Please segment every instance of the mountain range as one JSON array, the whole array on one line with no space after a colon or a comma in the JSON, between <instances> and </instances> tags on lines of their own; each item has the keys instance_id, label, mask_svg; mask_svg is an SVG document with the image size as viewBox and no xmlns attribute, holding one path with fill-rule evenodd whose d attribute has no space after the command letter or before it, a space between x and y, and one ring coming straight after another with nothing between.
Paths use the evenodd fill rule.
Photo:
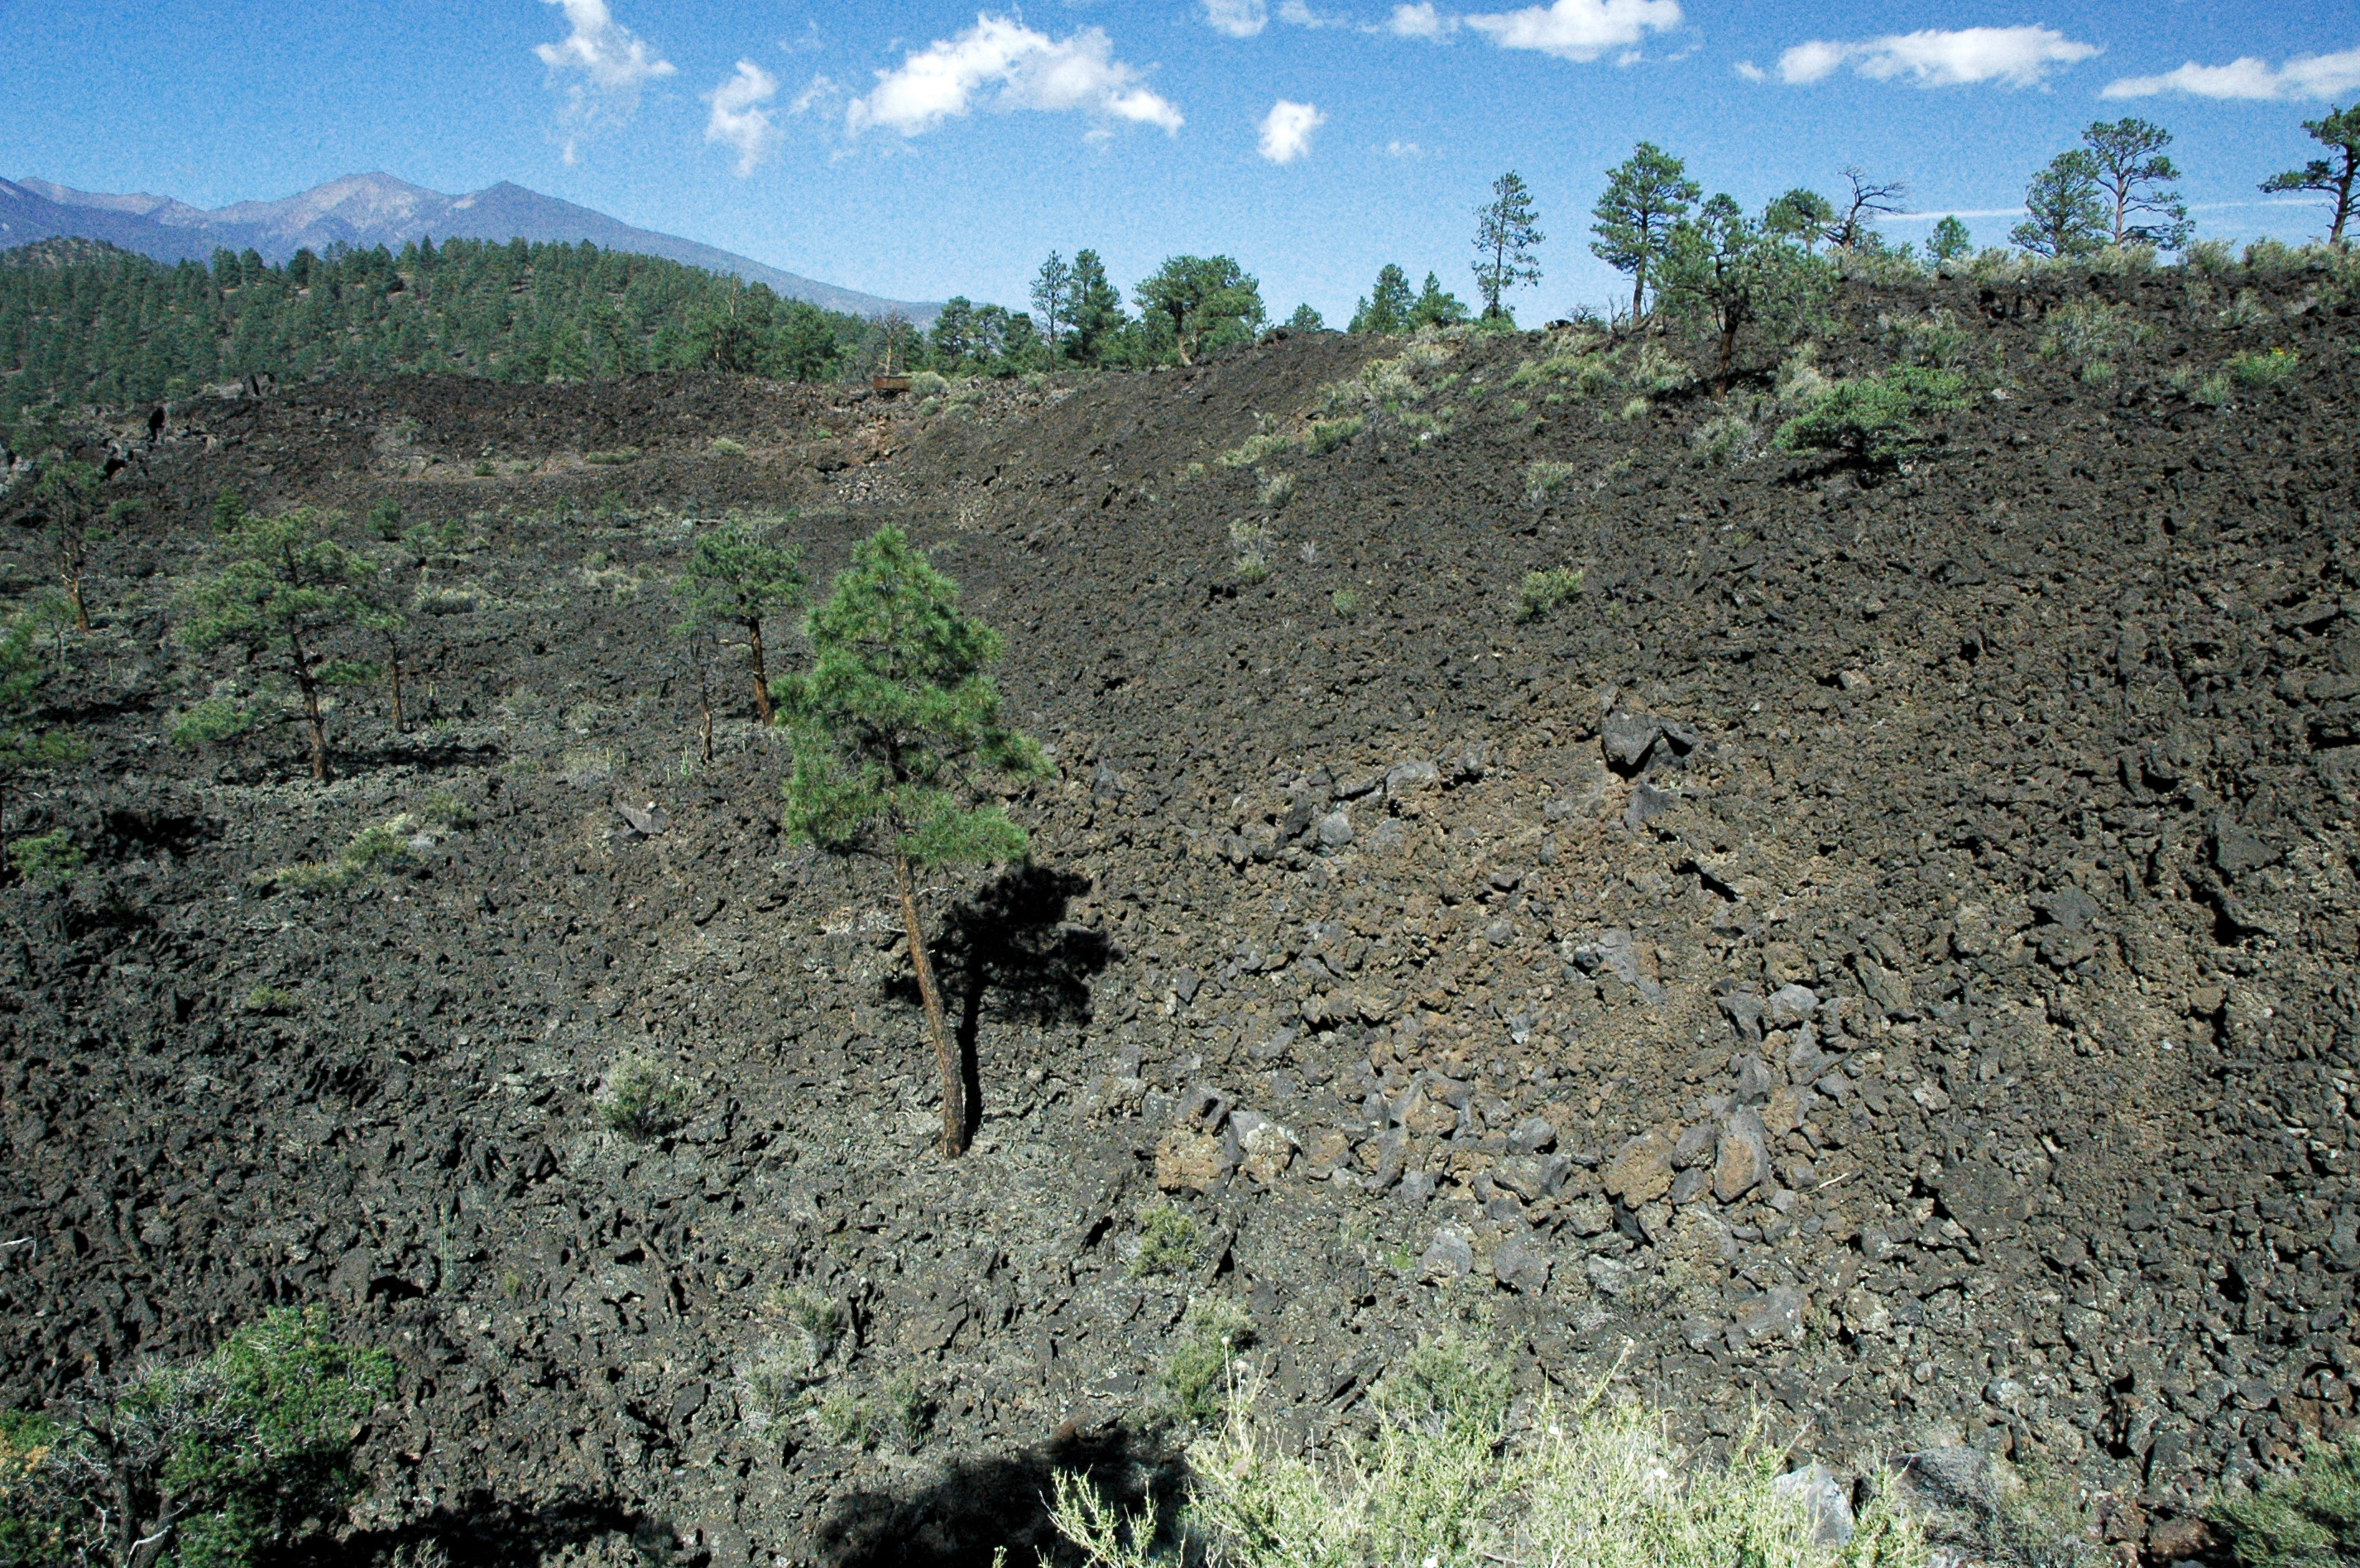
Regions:
<instances>
[{"instance_id":1,"label":"mountain range","mask_svg":"<svg viewBox=\"0 0 2360 1568\"><path fill-rule=\"evenodd\" d=\"M90 193L34 178L0 180L0 250L60 234L104 241L161 261L207 260L215 249L251 250L281 264L301 248L323 253L330 245L395 247L426 237L592 243L603 248L650 255L766 285L778 294L834 310L875 317L895 310L922 326L938 311L937 304L890 300L802 277L710 245L624 223L607 215L504 181L473 193L452 196L410 184L382 172L345 176L279 201L239 202L209 211L154 193Z\"/></svg>"}]
</instances>

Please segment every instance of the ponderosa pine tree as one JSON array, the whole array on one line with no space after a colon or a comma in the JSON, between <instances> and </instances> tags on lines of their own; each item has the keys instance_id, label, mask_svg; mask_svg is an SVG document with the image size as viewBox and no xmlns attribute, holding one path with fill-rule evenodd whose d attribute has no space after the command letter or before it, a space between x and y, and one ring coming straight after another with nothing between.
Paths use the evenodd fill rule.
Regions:
<instances>
[{"instance_id":1,"label":"ponderosa pine tree","mask_svg":"<svg viewBox=\"0 0 2360 1568\"><path fill-rule=\"evenodd\" d=\"M2107 210L2099 191L2096 164L2087 150L2075 148L2060 154L2028 182L2025 201L2028 219L2010 231L2013 243L2033 254L2063 260L2094 254L2108 243Z\"/></svg>"},{"instance_id":2,"label":"ponderosa pine tree","mask_svg":"<svg viewBox=\"0 0 2360 1568\"><path fill-rule=\"evenodd\" d=\"M328 644L347 629L371 629L384 612L368 593L375 563L325 535L323 516L308 506L264 517L239 510L215 548L215 571L191 586L186 601L190 613L180 632L184 642L198 652L226 645L243 648L253 658L273 659L293 685L309 735L311 777L323 784L333 776L322 693L336 687L362 684L376 673L366 662L332 659Z\"/></svg>"},{"instance_id":3,"label":"ponderosa pine tree","mask_svg":"<svg viewBox=\"0 0 2360 1568\"><path fill-rule=\"evenodd\" d=\"M1082 364L1094 365L1099 363L1108 341L1122 331L1126 321L1120 292L1110 281L1099 256L1093 248L1077 251L1072 268L1070 315L1070 357Z\"/></svg>"},{"instance_id":4,"label":"ponderosa pine tree","mask_svg":"<svg viewBox=\"0 0 2360 1568\"><path fill-rule=\"evenodd\" d=\"M0 627L0 868L6 866L5 814L8 792L21 775L79 756L81 746L71 736L39 729L32 723L38 690L47 677L36 643L36 628L21 615Z\"/></svg>"},{"instance_id":5,"label":"ponderosa pine tree","mask_svg":"<svg viewBox=\"0 0 2360 1568\"><path fill-rule=\"evenodd\" d=\"M1455 296L1443 289L1436 273L1429 269L1420 292L1410 311L1410 324L1413 328L1429 326L1447 326L1464 322L1471 318L1467 306Z\"/></svg>"},{"instance_id":6,"label":"ponderosa pine tree","mask_svg":"<svg viewBox=\"0 0 2360 1568\"><path fill-rule=\"evenodd\" d=\"M40 518L41 537L71 612L76 630L92 630L85 591L93 547L105 537L106 528L101 509L102 472L91 465L65 458L45 463L32 488L32 512Z\"/></svg>"},{"instance_id":7,"label":"ponderosa pine tree","mask_svg":"<svg viewBox=\"0 0 2360 1568\"><path fill-rule=\"evenodd\" d=\"M2339 246L2344 243L2346 227L2355 212L2355 177L2360 175L2360 103L2350 108L2333 108L2321 120L2301 122L2312 137L2337 155L2335 161L2313 158L2301 168L2273 175L2259 187L2266 193L2312 191L2327 196L2332 203L2327 242Z\"/></svg>"},{"instance_id":8,"label":"ponderosa pine tree","mask_svg":"<svg viewBox=\"0 0 2360 1568\"><path fill-rule=\"evenodd\" d=\"M1928 250L1938 263L1953 261L1970 255L1973 249L1970 232L1966 224L1955 215L1946 215L1934 225L1928 242Z\"/></svg>"},{"instance_id":9,"label":"ponderosa pine tree","mask_svg":"<svg viewBox=\"0 0 2360 1568\"><path fill-rule=\"evenodd\" d=\"M2195 230L2184 201L2169 185L2181 176L2163 150L2174 138L2166 128L2135 117L2115 122L2092 124L2083 134L2096 184L2110 206L2110 243L2115 246L2142 243L2166 252L2183 249ZM2138 222L2141 216L2160 221Z\"/></svg>"},{"instance_id":10,"label":"ponderosa pine tree","mask_svg":"<svg viewBox=\"0 0 2360 1568\"><path fill-rule=\"evenodd\" d=\"M1406 331L1415 299L1405 274L1398 265L1390 263L1382 267L1371 296L1356 301L1356 310L1346 330L1354 333L1391 334Z\"/></svg>"},{"instance_id":11,"label":"ponderosa pine tree","mask_svg":"<svg viewBox=\"0 0 2360 1568\"><path fill-rule=\"evenodd\" d=\"M1765 209L1763 221L1765 231L1778 237L1801 243L1807 253L1814 251L1817 243L1827 237L1836 216L1832 205L1826 198L1807 188L1797 187L1774 199Z\"/></svg>"},{"instance_id":12,"label":"ponderosa pine tree","mask_svg":"<svg viewBox=\"0 0 2360 1568\"><path fill-rule=\"evenodd\" d=\"M1725 392L1733 373L1740 337L1752 329L1780 348L1813 318L1831 291L1831 270L1826 262L1766 232L1760 223L1746 217L1732 197L1717 193L1694 217L1677 224L1666 245L1661 270L1663 308L1673 316L1707 329L1716 340L1717 391Z\"/></svg>"},{"instance_id":13,"label":"ponderosa pine tree","mask_svg":"<svg viewBox=\"0 0 2360 1568\"><path fill-rule=\"evenodd\" d=\"M733 517L697 536L675 588L684 612L677 628L683 636L727 625L743 632L747 641L757 721L768 726L774 718L762 626L766 618L804 603L805 584L798 550L763 543L743 522Z\"/></svg>"},{"instance_id":14,"label":"ponderosa pine tree","mask_svg":"<svg viewBox=\"0 0 2360 1568\"><path fill-rule=\"evenodd\" d=\"M887 524L861 543L805 623L814 659L808 671L781 679L775 689L783 720L794 733L794 765L784 789L787 825L796 837L831 854L875 857L890 864L910 954L940 1073L945 1155L962 1153L968 1137L964 1066L952 1038L927 947L915 874L929 867L1007 862L1025 855L1028 837L990 795L995 782L1044 777L1049 772L1038 745L1004 720L999 689L988 670L1002 651L1000 635L960 611L957 588L898 528Z\"/></svg>"},{"instance_id":15,"label":"ponderosa pine tree","mask_svg":"<svg viewBox=\"0 0 2360 1568\"><path fill-rule=\"evenodd\" d=\"M1059 349L1062 331L1070 322L1075 278L1074 269L1054 250L1036 274L1030 291L1032 303L1042 319L1044 336L1054 354Z\"/></svg>"},{"instance_id":16,"label":"ponderosa pine tree","mask_svg":"<svg viewBox=\"0 0 2360 1568\"><path fill-rule=\"evenodd\" d=\"M1533 251L1546 237L1537 229L1537 214L1527 185L1513 169L1497 178L1492 186L1493 200L1476 209L1479 227L1473 243L1478 259L1473 267L1487 319L1498 320L1509 315L1503 300L1513 288L1537 283L1542 276Z\"/></svg>"},{"instance_id":17,"label":"ponderosa pine tree","mask_svg":"<svg viewBox=\"0 0 2360 1568\"><path fill-rule=\"evenodd\" d=\"M1261 326L1266 316L1257 282L1231 257L1184 255L1168 257L1158 271L1138 285L1133 299L1141 310L1167 319L1181 365L1190 365L1196 348L1207 336L1230 335Z\"/></svg>"},{"instance_id":18,"label":"ponderosa pine tree","mask_svg":"<svg viewBox=\"0 0 2360 1568\"><path fill-rule=\"evenodd\" d=\"M1593 209L1593 255L1633 277L1633 319L1644 315L1650 276L1662 260L1672 230L1701 195L1701 186L1686 177L1682 161L1644 140L1628 160L1608 171L1608 185Z\"/></svg>"}]
</instances>

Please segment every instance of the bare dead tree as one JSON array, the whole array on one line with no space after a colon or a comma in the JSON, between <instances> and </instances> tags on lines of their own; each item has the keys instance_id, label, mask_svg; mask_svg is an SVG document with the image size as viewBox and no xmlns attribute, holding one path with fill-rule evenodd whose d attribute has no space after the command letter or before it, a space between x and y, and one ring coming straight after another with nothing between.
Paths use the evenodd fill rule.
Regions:
<instances>
[{"instance_id":1,"label":"bare dead tree","mask_svg":"<svg viewBox=\"0 0 2360 1568\"><path fill-rule=\"evenodd\" d=\"M1841 170L1851 190L1849 203L1842 216L1829 226L1826 236L1832 248L1850 250L1856 248L1877 217L1899 212L1907 195L1907 187L1903 181L1871 181L1863 169L1855 165Z\"/></svg>"}]
</instances>

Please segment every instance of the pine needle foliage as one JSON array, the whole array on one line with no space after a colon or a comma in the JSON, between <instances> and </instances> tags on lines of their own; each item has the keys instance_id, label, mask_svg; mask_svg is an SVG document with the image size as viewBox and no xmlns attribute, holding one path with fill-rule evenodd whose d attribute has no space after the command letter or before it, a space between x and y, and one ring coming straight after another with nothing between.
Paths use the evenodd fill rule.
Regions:
<instances>
[{"instance_id":1,"label":"pine needle foliage","mask_svg":"<svg viewBox=\"0 0 2360 1568\"><path fill-rule=\"evenodd\" d=\"M242 648L253 658L272 659L294 685L310 737L311 777L325 783L333 772L322 693L332 688L363 683L376 675L367 664L333 659L328 648L338 634L350 628L377 629L388 614L371 599L376 563L327 536L326 516L307 506L274 517L236 512L215 547L215 571L196 583L186 596L188 615L180 631L184 643L200 652L224 646Z\"/></svg>"},{"instance_id":2,"label":"pine needle foliage","mask_svg":"<svg viewBox=\"0 0 2360 1568\"><path fill-rule=\"evenodd\" d=\"M674 589L684 612L675 630L686 637L728 625L746 636L757 721L766 725L773 723L774 712L767 670L763 623L767 617L804 602L805 585L799 550L765 543L742 520L731 518L698 535Z\"/></svg>"},{"instance_id":3,"label":"pine needle foliage","mask_svg":"<svg viewBox=\"0 0 2360 1568\"><path fill-rule=\"evenodd\" d=\"M1028 838L992 795L1002 782L1044 777L1049 771L1038 744L1006 722L999 689L988 671L1003 649L1000 634L961 612L957 589L898 528L887 524L863 541L805 623L814 660L806 671L781 679L772 688L781 715L794 735L794 764L784 789L789 831L829 854L878 857L890 864L942 1081L945 1154L962 1153L967 1138L963 1065L948 1032L925 942L914 877L918 869L1014 861L1026 854Z\"/></svg>"}]
</instances>

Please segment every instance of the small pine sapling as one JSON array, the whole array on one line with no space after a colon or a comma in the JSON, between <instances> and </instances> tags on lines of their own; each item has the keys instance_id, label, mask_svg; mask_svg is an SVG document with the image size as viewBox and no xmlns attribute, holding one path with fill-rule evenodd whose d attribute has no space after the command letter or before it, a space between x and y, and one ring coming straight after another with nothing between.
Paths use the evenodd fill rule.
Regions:
<instances>
[{"instance_id":1,"label":"small pine sapling","mask_svg":"<svg viewBox=\"0 0 2360 1568\"><path fill-rule=\"evenodd\" d=\"M766 726L773 722L774 713L767 671L763 623L766 617L803 603L806 590L798 550L762 543L742 521L733 518L697 538L675 588L684 611L676 630L685 636L727 625L742 629L747 638L756 719Z\"/></svg>"},{"instance_id":2,"label":"small pine sapling","mask_svg":"<svg viewBox=\"0 0 2360 1568\"><path fill-rule=\"evenodd\" d=\"M224 645L243 648L253 657L276 659L295 685L309 734L312 778L324 784L332 775L322 692L333 687L363 683L376 673L366 665L331 659L326 645L347 628L373 629L385 612L369 596L373 562L324 535L322 515L304 506L275 517L248 514L240 506L216 509L235 518L215 549L216 570L191 588L181 638L200 653Z\"/></svg>"},{"instance_id":3,"label":"small pine sapling","mask_svg":"<svg viewBox=\"0 0 2360 1568\"><path fill-rule=\"evenodd\" d=\"M805 624L814 659L809 670L781 680L777 691L784 720L795 732L795 760L784 789L788 826L794 836L836 855L874 856L890 863L907 941L942 1081L942 1151L955 1157L965 1149L967 1128L963 1063L950 1035L926 943L915 873L925 868L1014 861L1026 854L1028 837L987 794L993 781L1043 778L1050 772L1038 744L1005 721L1000 690L987 671L1002 651L995 631L961 612L956 586L890 524L862 542Z\"/></svg>"},{"instance_id":4,"label":"small pine sapling","mask_svg":"<svg viewBox=\"0 0 2360 1568\"><path fill-rule=\"evenodd\" d=\"M38 729L32 723L38 690L46 677L31 628L21 616L0 630L0 851L6 851L5 811L7 791L21 775L76 757L82 750L71 736Z\"/></svg>"},{"instance_id":5,"label":"small pine sapling","mask_svg":"<svg viewBox=\"0 0 2360 1568\"><path fill-rule=\"evenodd\" d=\"M32 486L32 512L39 518L43 542L71 611L75 629L88 633L92 628L85 590L93 547L108 535L108 518L102 514L99 494L104 477L97 468L69 459L46 464Z\"/></svg>"}]
</instances>

